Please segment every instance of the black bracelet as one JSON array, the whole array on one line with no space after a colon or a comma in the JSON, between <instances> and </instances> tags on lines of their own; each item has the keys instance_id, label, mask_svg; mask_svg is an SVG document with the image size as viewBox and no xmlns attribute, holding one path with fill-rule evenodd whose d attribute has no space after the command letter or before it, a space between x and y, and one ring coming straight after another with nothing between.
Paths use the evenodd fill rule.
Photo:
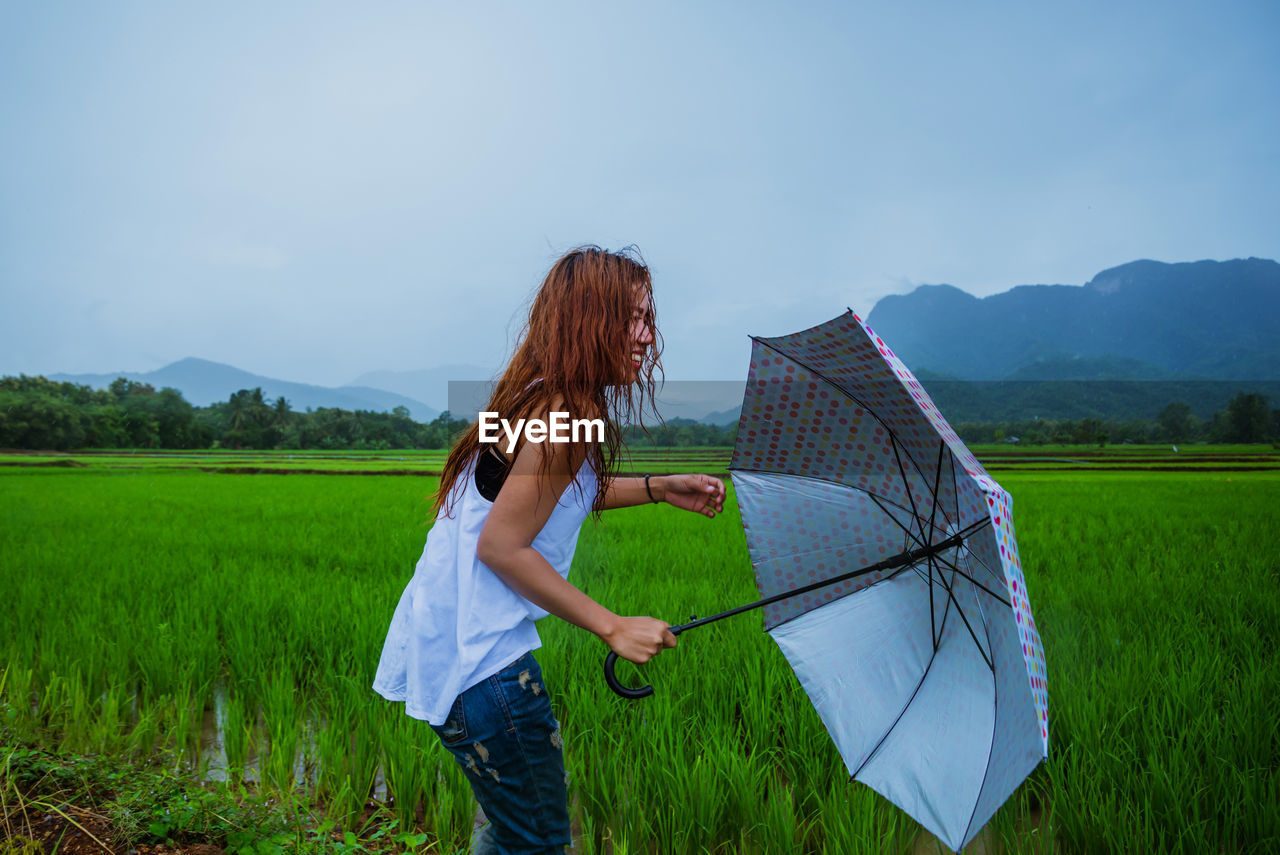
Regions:
<instances>
[{"instance_id":1,"label":"black bracelet","mask_svg":"<svg viewBox=\"0 0 1280 855\"><path fill-rule=\"evenodd\" d=\"M652 503L658 503L658 499L655 498L652 493L650 487L649 480L651 476L650 474L646 474L644 477L646 491Z\"/></svg>"}]
</instances>

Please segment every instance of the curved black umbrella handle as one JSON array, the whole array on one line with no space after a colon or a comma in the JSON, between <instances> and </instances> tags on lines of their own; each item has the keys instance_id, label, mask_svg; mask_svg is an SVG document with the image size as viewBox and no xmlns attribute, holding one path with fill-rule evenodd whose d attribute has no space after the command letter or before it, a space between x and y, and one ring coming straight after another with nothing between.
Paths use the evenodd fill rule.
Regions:
<instances>
[{"instance_id":1,"label":"curved black umbrella handle","mask_svg":"<svg viewBox=\"0 0 1280 855\"><path fill-rule=\"evenodd\" d=\"M616 676L614 669L619 657L615 652L610 651L605 660L604 665L605 678L609 688L621 697L631 700L639 700L654 694L654 689L650 684L634 688L623 685ZM695 616L691 616L691 623L669 627L669 631L676 636L688 629L706 622L706 620L698 620Z\"/></svg>"},{"instance_id":2,"label":"curved black umbrella handle","mask_svg":"<svg viewBox=\"0 0 1280 855\"><path fill-rule=\"evenodd\" d=\"M618 680L614 671L615 664L619 657L615 652L610 651L605 660L604 665L605 678L608 685L614 692L626 699L637 700L650 696L654 693L654 688L650 685L646 685L636 688L627 687Z\"/></svg>"}]
</instances>

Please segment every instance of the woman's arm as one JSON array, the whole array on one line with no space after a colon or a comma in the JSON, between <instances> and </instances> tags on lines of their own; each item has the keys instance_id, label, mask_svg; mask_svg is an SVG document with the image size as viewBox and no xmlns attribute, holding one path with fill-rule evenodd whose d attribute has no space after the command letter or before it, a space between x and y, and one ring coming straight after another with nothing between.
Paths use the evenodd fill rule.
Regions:
<instances>
[{"instance_id":1,"label":"woman's arm","mask_svg":"<svg viewBox=\"0 0 1280 855\"><path fill-rule=\"evenodd\" d=\"M624 617L607 610L563 578L531 544L549 518L559 498L571 484L584 456L581 450L566 444L526 442L518 452L481 532L476 555L516 592L550 613L599 636L617 655L637 663L646 662L665 647L675 647L677 638L668 631L669 623L649 617ZM550 478L538 477L543 454L551 455Z\"/></svg>"},{"instance_id":2,"label":"woman's arm","mask_svg":"<svg viewBox=\"0 0 1280 855\"><path fill-rule=\"evenodd\" d=\"M683 474L679 475L657 475L649 477L649 489L647 493L644 477L614 478L606 492L603 505L606 510L664 501L676 507L700 513L712 518L724 509L725 487L721 480L712 476L700 474Z\"/></svg>"},{"instance_id":3,"label":"woman's arm","mask_svg":"<svg viewBox=\"0 0 1280 855\"><path fill-rule=\"evenodd\" d=\"M655 500L661 502L665 495L665 476L655 475L649 477L649 491L646 491L645 479L641 477L619 477L612 480L605 494L602 507L607 510L648 504ZM652 491L653 499L648 495Z\"/></svg>"}]
</instances>

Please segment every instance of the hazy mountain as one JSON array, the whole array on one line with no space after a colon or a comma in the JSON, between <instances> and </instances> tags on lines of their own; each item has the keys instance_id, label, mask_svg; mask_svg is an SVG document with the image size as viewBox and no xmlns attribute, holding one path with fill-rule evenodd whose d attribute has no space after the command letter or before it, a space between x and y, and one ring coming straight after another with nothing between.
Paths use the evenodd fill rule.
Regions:
<instances>
[{"instance_id":1,"label":"hazy mountain","mask_svg":"<svg viewBox=\"0 0 1280 855\"><path fill-rule=\"evenodd\" d=\"M189 403L199 406L225 401L237 390L261 387L265 398L270 402L282 395L295 410L325 407L382 412L388 412L399 406L406 406L417 421L431 421L440 412L418 400L381 389L355 385L330 388L275 379L254 374L227 365L194 358L187 358L150 372L122 372L106 374L48 374L50 380L71 382L104 389L119 376L149 384L158 389L166 386L178 389Z\"/></svg>"},{"instance_id":2,"label":"hazy mountain","mask_svg":"<svg viewBox=\"0 0 1280 855\"><path fill-rule=\"evenodd\" d=\"M349 385L382 389L420 401L428 402L432 407L442 411L450 408L448 385L450 381L465 381L470 385L477 381L489 381L494 375L494 370L471 364L452 364L429 369L401 371L383 370L368 372L358 377Z\"/></svg>"},{"instance_id":3,"label":"hazy mountain","mask_svg":"<svg viewBox=\"0 0 1280 855\"><path fill-rule=\"evenodd\" d=\"M734 407L709 413L697 420L703 423L711 425L720 426L738 422L741 415L741 402Z\"/></svg>"},{"instance_id":4,"label":"hazy mountain","mask_svg":"<svg viewBox=\"0 0 1280 855\"><path fill-rule=\"evenodd\" d=\"M666 380L657 391L657 409L664 420L684 418L708 424L718 425L737 420L745 389L745 381L675 380ZM726 411L733 411L729 417L724 418Z\"/></svg>"},{"instance_id":5,"label":"hazy mountain","mask_svg":"<svg viewBox=\"0 0 1280 855\"><path fill-rule=\"evenodd\" d=\"M1026 285L980 299L949 285L923 285L910 294L889 296L878 302L866 319L913 371L968 380L1055 380L1280 379L1280 265L1271 260L1254 259L1170 264L1153 261L1137 261L1101 272L1085 285Z\"/></svg>"}]
</instances>

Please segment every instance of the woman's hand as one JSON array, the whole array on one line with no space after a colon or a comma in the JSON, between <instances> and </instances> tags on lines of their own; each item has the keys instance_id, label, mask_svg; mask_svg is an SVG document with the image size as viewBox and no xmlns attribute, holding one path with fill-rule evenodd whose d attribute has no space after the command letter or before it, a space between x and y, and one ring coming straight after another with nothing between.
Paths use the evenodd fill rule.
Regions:
<instances>
[{"instance_id":1,"label":"woman's hand","mask_svg":"<svg viewBox=\"0 0 1280 855\"><path fill-rule=\"evenodd\" d=\"M681 474L662 476L664 494L662 499L675 507L703 514L709 518L714 518L717 512L722 512L726 492L724 484L720 479L704 474Z\"/></svg>"},{"instance_id":2,"label":"woman's hand","mask_svg":"<svg viewBox=\"0 0 1280 855\"><path fill-rule=\"evenodd\" d=\"M670 632L669 626L666 622L650 617L618 617L616 623L600 636L618 656L638 664L643 664L666 648L674 648L678 642L676 636Z\"/></svg>"}]
</instances>

